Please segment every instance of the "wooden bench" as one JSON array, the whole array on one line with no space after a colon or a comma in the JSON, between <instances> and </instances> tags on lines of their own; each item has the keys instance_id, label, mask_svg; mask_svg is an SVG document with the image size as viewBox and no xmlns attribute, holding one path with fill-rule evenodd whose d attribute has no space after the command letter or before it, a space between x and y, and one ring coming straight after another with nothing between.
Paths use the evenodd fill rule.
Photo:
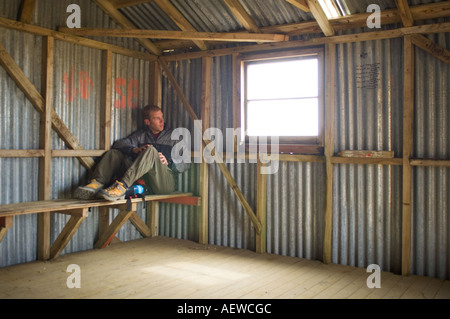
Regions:
<instances>
[{"instance_id":1,"label":"wooden bench","mask_svg":"<svg viewBox=\"0 0 450 319\"><path fill-rule=\"evenodd\" d=\"M7 233L8 229L12 227L14 216L30 214L49 213L53 213L66 214L71 216L70 218L50 248L50 252L49 259L53 259L59 256L62 251L76 232L83 221L89 214L90 208L99 207L99 233L98 240L94 243L94 248L103 248L109 245L117 233L128 219L144 237L158 236L158 202L163 202L200 206L200 197L194 196L190 193L173 193L163 195L147 195L142 198L134 198L128 201L124 199L116 201L67 199L46 200L29 202L0 205L0 243ZM152 203L152 211L148 226L136 212L138 203L142 203L143 201ZM110 208L121 210L109 225L109 216Z\"/></svg>"}]
</instances>

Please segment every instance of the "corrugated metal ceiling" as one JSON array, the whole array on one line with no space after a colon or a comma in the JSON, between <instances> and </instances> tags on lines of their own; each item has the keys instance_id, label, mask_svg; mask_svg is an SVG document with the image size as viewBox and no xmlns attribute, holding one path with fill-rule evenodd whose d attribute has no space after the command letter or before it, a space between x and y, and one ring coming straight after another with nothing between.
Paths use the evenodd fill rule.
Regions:
<instances>
[{"instance_id":1,"label":"corrugated metal ceiling","mask_svg":"<svg viewBox=\"0 0 450 319\"><path fill-rule=\"evenodd\" d=\"M233 13L224 0L170 0L170 4L183 16L193 29L200 32L237 32L248 31ZM313 14L300 9L285 0L239 0L239 3L257 27L262 28L287 25L293 25L308 22L315 21ZM119 6L119 11L140 29L177 31L181 29L176 23L154 0L128 6ZM380 10L397 9L396 0L332 0L343 11L345 16L357 14L366 13L369 6L374 4L379 6ZM438 0L409 0L408 5L413 6L442 2ZM181 47L190 48L189 41L171 41L170 45L175 49ZM168 49L167 45L163 45L162 49ZM265 32L272 32L270 28ZM158 41L156 38L151 41Z\"/></svg>"},{"instance_id":2,"label":"corrugated metal ceiling","mask_svg":"<svg viewBox=\"0 0 450 319\"><path fill-rule=\"evenodd\" d=\"M222 32L241 31L246 30L234 15L223 0L170 0L172 4L197 31L202 32ZM258 27L263 27L296 23L314 20L314 16L309 12L305 12L284 0L240 0L239 2ZM170 17L153 2L149 2L121 8L120 11L138 27L143 29L166 30L180 30ZM382 10L396 9L397 7L395 0L337 0L347 15L357 14L367 12L368 5L375 4ZM433 3L444 2L437 0L411 0L407 2L411 6Z\"/></svg>"}]
</instances>

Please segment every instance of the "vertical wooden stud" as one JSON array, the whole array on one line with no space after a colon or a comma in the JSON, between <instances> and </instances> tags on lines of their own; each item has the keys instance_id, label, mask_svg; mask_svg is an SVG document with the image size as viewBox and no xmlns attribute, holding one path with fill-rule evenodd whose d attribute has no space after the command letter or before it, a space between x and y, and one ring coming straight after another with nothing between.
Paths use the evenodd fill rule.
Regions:
<instances>
[{"instance_id":1,"label":"vertical wooden stud","mask_svg":"<svg viewBox=\"0 0 450 319\"><path fill-rule=\"evenodd\" d=\"M6 234L9 228L10 229L13 225L13 216L6 216L4 217L0 217L0 242L2 241Z\"/></svg>"},{"instance_id":2,"label":"vertical wooden stud","mask_svg":"<svg viewBox=\"0 0 450 319\"><path fill-rule=\"evenodd\" d=\"M233 123L234 129L240 128L244 129L241 123L241 106L240 91L241 93L240 87L241 83L240 74L240 61L237 53L232 55L232 86L233 94L232 92L233 114Z\"/></svg>"},{"instance_id":3,"label":"vertical wooden stud","mask_svg":"<svg viewBox=\"0 0 450 319\"><path fill-rule=\"evenodd\" d=\"M266 253L267 225L266 209L267 205L267 174L261 174L262 163L258 157L257 166L257 202L256 213L259 220L261 224L261 232L258 234L256 234L256 253Z\"/></svg>"},{"instance_id":4,"label":"vertical wooden stud","mask_svg":"<svg viewBox=\"0 0 450 319\"><path fill-rule=\"evenodd\" d=\"M161 107L162 101L162 93L161 74L160 69L157 61L152 61L154 62L150 62L150 86L149 90L150 90L149 94L150 98L150 103Z\"/></svg>"},{"instance_id":5,"label":"vertical wooden stud","mask_svg":"<svg viewBox=\"0 0 450 319\"><path fill-rule=\"evenodd\" d=\"M402 219L402 274L406 275L410 273L411 255L411 207L412 177L412 171L410 161L412 155L413 145L413 132L414 92L414 45L413 47L411 36L408 35L404 37L404 92L403 123L403 192Z\"/></svg>"},{"instance_id":6,"label":"vertical wooden stud","mask_svg":"<svg viewBox=\"0 0 450 319\"><path fill-rule=\"evenodd\" d=\"M40 132L40 148L44 150L44 156L39 159L39 200L46 200L50 199L51 185L51 134L52 124L51 117L52 113L53 91L53 62L54 40L52 37L43 37L42 77L42 94L44 101L44 109L41 115ZM50 255L50 212L38 213L38 259L43 260L49 259Z\"/></svg>"},{"instance_id":7,"label":"vertical wooden stud","mask_svg":"<svg viewBox=\"0 0 450 319\"><path fill-rule=\"evenodd\" d=\"M199 208L199 243L204 244L208 244L208 190L209 178L208 163L202 161L200 165L200 189L201 205ZM201 105L202 133L209 127L210 107L210 101L211 69L212 57L202 57L202 90ZM202 156L204 148L203 142L200 156Z\"/></svg>"},{"instance_id":8,"label":"vertical wooden stud","mask_svg":"<svg viewBox=\"0 0 450 319\"><path fill-rule=\"evenodd\" d=\"M150 237L155 237L159 235L159 203L156 201L151 201L149 206L148 204L147 207L147 224L149 227L151 231L151 233Z\"/></svg>"},{"instance_id":9,"label":"vertical wooden stud","mask_svg":"<svg viewBox=\"0 0 450 319\"><path fill-rule=\"evenodd\" d=\"M108 50L104 50L102 54L102 86L101 109L101 125L100 144L100 148L104 150L110 150L111 140L111 96L112 94L111 89L112 83L112 53Z\"/></svg>"},{"instance_id":10,"label":"vertical wooden stud","mask_svg":"<svg viewBox=\"0 0 450 319\"><path fill-rule=\"evenodd\" d=\"M326 45L325 77L326 81L325 104L325 150L326 174L326 189L325 202L324 225L323 259L323 263L330 263L332 256L332 241L333 219L333 179L334 167L332 162L332 158L334 154L334 123L335 109L334 105L335 93L335 67L336 45L330 43Z\"/></svg>"},{"instance_id":11,"label":"vertical wooden stud","mask_svg":"<svg viewBox=\"0 0 450 319\"><path fill-rule=\"evenodd\" d=\"M36 2L36 0L21 0L21 5L19 11L19 15L18 20L23 23L30 24L32 19L33 14Z\"/></svg>"},{"instance_id":12,"label":"vertical wooden stud","mask_svg":"<svg viewBox=\"0 0 450 319\"><path fill-rule=\"evenodd\" d=\"M110 223L109 222L109 209L111 209L107 206L101 206L97 209L99 210L98 217L98 238L95 239L97 240L102 237L102 236L106 231Z\"/></svg>"}]
</instances>

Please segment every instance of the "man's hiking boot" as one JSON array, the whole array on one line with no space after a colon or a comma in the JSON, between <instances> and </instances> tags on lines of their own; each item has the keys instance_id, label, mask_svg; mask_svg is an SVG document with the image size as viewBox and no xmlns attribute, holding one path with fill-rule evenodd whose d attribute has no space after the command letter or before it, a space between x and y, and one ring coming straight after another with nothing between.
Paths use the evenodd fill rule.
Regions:
<instances>
[{"instance_id":1,"label":"man's hiking boot","mask_svg":"<svg viewBox=\"0 0 450 319\"><path fill-rule=\"evenodd\" d=\"M99 196L107 200L112 201L123 199L125 198L125 194L127 189L127 187L124 182L116 181L113 185L107 188L100 191Z\"/></svg>"},{"instance_id":2,"label":"man's hiking boot","mask_svg":"<svg viewBox=\"0 0 450 319\"><path fill-rule=\"evenodd\" d=\"M93 199L94 199L96 194L103 188L104 184L101 183L93 179L90 183L84 186L81 186L76 189L74 193L74 197L78 199L88 200Z\"/></svg>"}]
</instances>

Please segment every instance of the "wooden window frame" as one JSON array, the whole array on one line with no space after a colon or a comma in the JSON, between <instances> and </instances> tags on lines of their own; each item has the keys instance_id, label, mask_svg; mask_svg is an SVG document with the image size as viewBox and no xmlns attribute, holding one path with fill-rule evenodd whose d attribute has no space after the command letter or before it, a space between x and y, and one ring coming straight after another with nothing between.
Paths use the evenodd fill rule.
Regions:
<instances>
[{"instance_id":1,"label":"wooden window frame","mask_svg":"<svg viewBox=\"0 0 450 319\"><path fill-rule=\"evenodd\" d=\"M290 136L286 136L279 137L279 149L280 153L293 154L301 154L322 155L324 147L324 105L325 97L324 58L324 49L321 47L316 47L312 48L284 50L279 51L252 53L245 53L237 55L236 63L238 64L240 72L239 81L239 87L240 91L239 96L239 122L243 132L246 132L246 92L245 88L246 82L246 75L245 68L247 63L258 61L283 59L307 56L317 56L319 68L319 75L318 79L319 83L318 101L319 105L318 120L318 136L310 137ZM245 133L245 143L247 148L249 148L249 138Z\"/></svg>"}]
</instances>

